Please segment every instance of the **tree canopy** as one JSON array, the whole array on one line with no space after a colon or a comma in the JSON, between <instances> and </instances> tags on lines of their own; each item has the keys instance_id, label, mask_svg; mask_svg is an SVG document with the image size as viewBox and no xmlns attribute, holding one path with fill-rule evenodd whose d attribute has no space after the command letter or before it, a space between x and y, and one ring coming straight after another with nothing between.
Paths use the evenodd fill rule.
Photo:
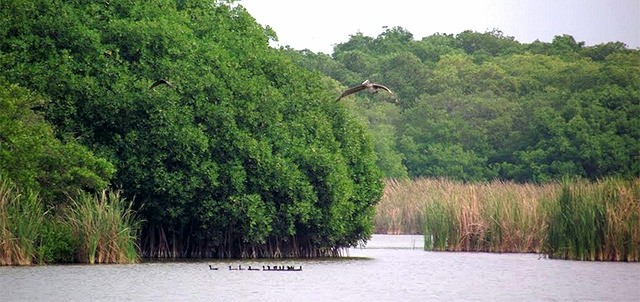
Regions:
<instances>
[{"instance_id":1,"label":"tree canopy","mask_svg":"<svg viewBox=\"0 0 640 302\"><path fill-rule=\"evenodd\" d=\"M31 108L42 106L45 102L41 97L25 89L14 84L10 84L0 77L0 176L4 179L9 178L20 185L21 189L39 193L43 198L49 202L48 206L53 207L60 205L66 198L67 194L73 194L77 189L96 190L106 188L115 171L113 165L104 159L97 157L89 150L72 139L61 139L56 138L53 127L43 119L41 115Z\"/></svg>"},{"instance_id":2,"label":"tree canopy","mask_svg":"<svg viewBox=\"0 0 640 302\"><path fill-rule=\"evenodd\" d=\"M405 177L441 177L469 181L499 179L523 182L545 182L568 175L595 179L607 176L635 177L640 174L640 52L617 41L588 47L568 35L557 35L551 43L535 42L528 44L521 43L497 30L480 33L467 30L456 35L436 34L417 40L402 27L390 28L375 38L356 33L349 41L336 45L332 56L289 50L290 56L299 64L330 76L348 86L367 78L388 86L399 95L401 107L372 105L378 96L362 94L353 104L354 111L366 121L373 136L376 150L378 164L386 177L403 177L400 171L407 170Z\"/></svg>"}]
</instances>

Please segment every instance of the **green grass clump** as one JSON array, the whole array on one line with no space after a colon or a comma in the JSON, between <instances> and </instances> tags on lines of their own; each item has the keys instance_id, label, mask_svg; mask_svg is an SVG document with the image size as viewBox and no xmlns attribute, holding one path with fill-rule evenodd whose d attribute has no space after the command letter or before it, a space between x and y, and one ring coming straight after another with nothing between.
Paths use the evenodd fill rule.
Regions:
<instances>
[{"instance_id":1,"label":"green grass clump","mask_svg":"<svg viewBox=\"0 0 640 302\"><path fill-rule=\"evenodd\" d=\"M591 260L636 261L640 260L640 178L631 181L611 178L594 182L590 182L582 180L564 180L556 203L548 205L549 217L549 227L546 250L550 257L566 259Z\"/></svg>"},{"instance_id":2,"label":"green grass clump","mask_svg":"<svg viewBox=\"0 0 640 302\"><path fill-rule=\"evenodd\" d=\"M82 192L62 209L57 211L44 211L45 207L38 195L29 191L22 192L10 182L0 178L0 265L30 265L36 262L45 263L81 262L86 263L127 263L138 262L138 253L136 243L138 230L140 223L134 216L130 203L120 196L120 191L104 191L94 196Z\"/></svg>"},{"instance_id":3,"label":"green grass clump","mask_svg":"<svg viewBox=\"0 0 640 302\"><path fill-rule=\"evenodd\" d=\"M11 183L0 177L0 265L30 265L35 261L37 256L38 238L45 214L44 207L37 194L30 191L22 192Z\"/></svg>"},{"instance_id":4,"label":"green grass clump","mask_svg":"<svg viewBox=\"0 0 640 302\"><path fill-rule=\"evenodd\" d=\"M450 242L458 241L455 235L459 231L451 228L456 226L452 223L455 218L455 214L451 212L451 208L443 203L430 203L426 206L425 213L425 219L430 222L425 224L424 238L425 242L425 249L430 250L446 250L451 246Z\"/></svg>"},{"instance_id":5,"label":"green grass clump","mask_svg":"<svg viewBox=\"0 0 640 302\"><path fill-rule=\"evenodd\" d=\"M79 246L76 257L78 262L95 263L133 263L138 261L136 241L140 221L136 219L131 208L132 204L121 197L119 191L104 191L94 196L86 194L81 194L76 198L72 200L72 204L68 212L68 221L73 232L79 240Z\"/></svg>"}]
</instances>

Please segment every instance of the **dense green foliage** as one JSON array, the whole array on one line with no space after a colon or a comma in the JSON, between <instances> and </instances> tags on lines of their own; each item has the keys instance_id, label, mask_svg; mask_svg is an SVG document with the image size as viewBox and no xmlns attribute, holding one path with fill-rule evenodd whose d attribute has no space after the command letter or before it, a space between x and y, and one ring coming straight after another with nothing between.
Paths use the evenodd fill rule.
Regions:
<instances>
[{"instance_id":1,"label":"dense green foliage","mask_svg":"<svg viewBox=\"0 0 640 302\"><path fill-rule=\"evenodd\" d=\"M53 128L37 113L30 108L43 106L45 101L41 98L20 87L6 83L4 79L0 78L0 174L11 179L23 189L39 193L43 200L47 201L47 206L57 206L66 199L65 194L71 194L80 189L92 191L106 187L114 172L114 166L104 159L95 157L92 152L71 138L67 138L63 140L56 138Z\"/></svg>"},{"instance_id":2,"label":"dense green foliage","mask_svg":"<svg viewBox=\"0 0 640 302\"><path fill-rule=\"evenodd\" d=\"M41 106L44 117L55 126L58 139L80 143L116 167L111 186L122 188L126 198L133 201L145 223L141 236L142 256L215 256L220 257L259 256L307 256L333 254L337 248L355 244L371 235L374 206L382 192L381 176L375 163L372 142L364 127L343 108L333 102L335 84L329 79L296 66L285 54L268 46L273 33L257 24L245 10L231 1L27 1L14 0L0 2L0 68L7 80L42 95L47 101ZM71 160L87 151L74 144L75 150L61 150L63 158ZM150 91L149 85L159 78L165 78L175 84L175 90L163 85ZM36 166L32 169L51 178L65 175ZM14 168L6 174L20 185L32 176L18 178ZM0 127L14 127L12 119L4 119ZM21 152L8 152L10 157L23 156Z\"/></svg>"},{"instance_id":3,"label":"dense green foliage","mask_svg":"<svg viewBox=\"0 0 640 302\"><path fill-rule=\"evenodd\" d=\"M567 35L556 36L551 43L534 42L529 44L522 44L496 30L484 33L466 31L456 35L438 34L415 40L412 34L401 28L391 28L375 38L356 33L348 42L336 45L332 55L287 49L287 53L299 64L332 77L348 87L368 79L388 86L400 96L400 108L366 100L381 100L382 94L371 96L361 93L353 108L366 119L375 139L378 164L387 177L401 177L404 168L410 177L445 177L462 180L488 180L496 178L521 182L546 182L569 174L594 179L612 175L627 177L640 176L640 51L626 48L623 43L608 43L588 47Z\"/></svg>"}]
</instances>

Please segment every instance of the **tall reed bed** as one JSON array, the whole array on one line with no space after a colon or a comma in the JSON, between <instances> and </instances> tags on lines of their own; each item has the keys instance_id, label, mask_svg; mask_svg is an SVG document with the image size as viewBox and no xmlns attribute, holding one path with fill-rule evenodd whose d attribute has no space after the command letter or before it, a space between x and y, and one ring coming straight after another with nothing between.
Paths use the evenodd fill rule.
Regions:
<instances>
[{"instance_id":1,"label":"tall reed bed","mask_svg":"<svg viewBox=\"0 0 640 302\"><path fill-rule=\"evenodd\" d=\"M424 212L426 202L435 196L441 194L446 181L429 179L422 179L417 181L405 180L389 179L385 181L385 187L382 198L377 207L374 224L375 228L374 232L380 234L422 234L424 227Z\"/></svg>"},{"instance_id":2,"label":"tall reed bed","mask_svg":"<svg viewBox=\"0 0 640 302\"><path fill-rule=\"evenodd\" d=\"M551 257L567 259L590 260L640 261L640 178L631 181L611 178L594 182L589 182L582 180L564 180L556 202L548 205L547 210L550 214L547 250Z\"/></svg>"},{"instance_id":3,"label":"tall reed bed","mask_svg":"<svg viewBox=\"0 0 640 302\"><path fill-rule=\"evenodd\" d=\"M545 200L550 198L555 190L555 186L551 185L540 187L498 181L486 183L467 184L442 180L439 186L442 188L440 192L425 202L424 222L425 248L431 250L502 252L540 252L544 240L546 225L546 214L542 206Z\"/></svg>"},{"instance_id":4,"label":"tall reed bed","mask_svg":"<svg viewBox=\"0 0 640 302\"><path fill-rule=\"evenodd\" d=\"M376 232L381 233L417 233L420 222L425 236L425 249L444 251L524 252L546 253L551 257L570 259L638 261L640 257L640 178L631 181L609 179L593 182L582 180L566 180L561 183L552 183L543 185L521 184L498 181L487 183L463 183L440 179L419 179L411 181L387 180L383 197L378 206L376 220Z\"/></svg>"},{"instance_id":5,"label":"tall reed bed","mask_svg":"<svg viewBox=\"0 0 640 302\"><path fill-rule=\"evenodd\" d=\"M140 222L134 215L132 209L132 204L121 197L119 191L105 191L93 196L84 193L73 199L68 212L68 221L72 230L80 242L76 257L78 262L97 263L132 263L138 260L136 240Z\"/></svg>"},{"instance_id":6,"label":"tall reed bed","mask_svg":"<svg viewBox=\"0 0 640 302\"><path fill-rule=\"evenodd\" d=\"M399 180L391 179L386 181L384 194L377 208L375 223L376 233L405 234L425 234L425 248L433 250L517 252L535 252L540 250L544 234L546 217L540 201L552 198L557 186L553 185L541 187L496 181L489 183L468 184L442 179Z\"/></svg>"},{"instance_id":7,"label":"tall reed bed","mask_svg":"<svg viewBox=\"0 0 640 302\"><path fill-rule=\"evenodd\" d=\"M36 260L37 256L38 238L45 214L44 207L37 194L29 191L22 192L9 182L0 177L0 265L29 265Z\"/></svg>"}]
</instances>

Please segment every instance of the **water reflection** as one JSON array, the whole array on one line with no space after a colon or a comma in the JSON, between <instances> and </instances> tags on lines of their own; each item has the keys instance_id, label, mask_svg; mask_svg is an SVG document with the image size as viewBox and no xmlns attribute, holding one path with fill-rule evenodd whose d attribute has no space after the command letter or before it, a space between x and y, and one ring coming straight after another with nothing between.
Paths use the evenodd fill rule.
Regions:
<instances>
[{"instance_id":1,"label":"water reflection","mask_svg":"<svg viewBox=\"0 0 640 302\"><path fill-rule=\"evenodd\" d=\"M482 301L511 300L524 301L561 300L640 301L640 263L585 262L538 259L538 255L530 254L447 253L422 252L422 236L394 236L376 235L365 248L349 249L347 257L338 259L218 261L172 262L153 262L134 265L64 265L29 267L0 267L0 301L120 301L124 300L143 301L412 301L438 300L471 300ZM304 270L296 272L228 271L228 266L261 267L265 265L303 266ZM209 264L221 268L216 271L209 270Z\"/></svg>"}]
</instances>

